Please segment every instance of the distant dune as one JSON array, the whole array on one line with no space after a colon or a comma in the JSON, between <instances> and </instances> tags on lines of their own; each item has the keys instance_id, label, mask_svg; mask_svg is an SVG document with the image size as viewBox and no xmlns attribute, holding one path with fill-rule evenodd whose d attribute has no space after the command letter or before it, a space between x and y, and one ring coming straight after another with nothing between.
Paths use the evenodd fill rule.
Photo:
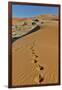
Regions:
<instances>
[{"instance_id":1,"label":"distant dune","mask_svg":"<svg viewBox=\"0 0 62 90\"><path fill-rule=\"evenodd\" d=\"M30 20L32 18L12 18L12 24L16 24L18 22L25 20Z\"/></svg>"},{"instance_id":2,"label":"distant dune","mask_svg":"<svg viewBox=\"0 0 62 90\"><path fill-rule=\"evenodd\" d=\"M59 20L59 17L55 15L47 14L41 14L43 15L39 15L31 18L12 18L13 23L14 23L24 20L32 20L30 19L35 18L45 20Z\"/></svg>"},{"instance_id":3,"label":"distant dune","mask_svg":"<svg viewBox=\"0 0 62 90\"><path fill-rule=\"evenodd\" d=\"M59 20L59 17L55 15L51 15L51 14L43 14L43 15L38 15L38 16L35 16L35 18L39 19L39 20L42 19L42 20ZM34 17L33 18L34 18Z\"/></svg>"},{"instance_id":4,"label":"distant dune","mask_svg":"<svg viewBox=\"0 0 62 90\"><path fill-rule=\"evenodd\" d=\"M44 23L48 21L51 21L49 22L54 21L60 20L58 18L58 16L53 15L49 14L45 14L43 15L39 15L34 17L28 18L12 18L12 28L13 26L12 30L13 34L12 32L12 37L14 38L19 37L24 34L27 34L29 30L30 31L31 31L33 27L34 29L35 25L37 27L38 26L42 26L42 23Z\"/></svg>"}]
</instances>

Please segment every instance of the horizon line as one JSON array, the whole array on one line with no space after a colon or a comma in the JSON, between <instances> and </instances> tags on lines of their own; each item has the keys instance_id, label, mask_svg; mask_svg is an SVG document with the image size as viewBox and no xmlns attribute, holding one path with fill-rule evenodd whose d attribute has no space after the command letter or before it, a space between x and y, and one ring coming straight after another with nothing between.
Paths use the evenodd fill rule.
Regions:
<instances>
[{"instance_id":1,"label":"horizon line","mask_svg":"<svg viewBox=\"0 0 62 90\"><path fill-rule=\"evenodd\" d=\"M44 14L35 15L30 17L26 17L16 16L12 16L12 18L31 18L41 15L48 15L57 16L59 16L54 14L48 13Z\"/></svg>"}]
</instances>

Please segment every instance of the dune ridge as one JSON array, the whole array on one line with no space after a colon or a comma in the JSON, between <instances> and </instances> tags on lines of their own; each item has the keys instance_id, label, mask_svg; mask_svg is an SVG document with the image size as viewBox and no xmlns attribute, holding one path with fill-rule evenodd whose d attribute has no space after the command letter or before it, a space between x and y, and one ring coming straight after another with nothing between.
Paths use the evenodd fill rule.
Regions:
<instances>
[{"instance_id":1,"label":"dune ridge","mask_svg":"<svg viewBox=\"0 0 62 90\"><path fill-rule=\"evenodd\" d=\"M28 26L31 28L32 28L32 21L36 23L33 24L37 25L41 26L40 27L38 31L27 35L22 38L18 38L13 44L12 42L12 85L36 85L41 84L39 85L46 84L54 84L58 83L58 66L59 68L58 61L58 50L59 52L58 43L59 41L58 37L59 39L58 30L59 24L58 22L60 21L56 20L48 20L42 21L41 17L40 20L37 18L32 19L34 18L31 19L33 20L27 21L27 24L31 24L29 25L26 25L26 23L24 24L27 26L27 30L28 30ZM24 31L26 29L25 27ZM38 23L40 22L41 24Z\"/></svg>"}]
</instances>

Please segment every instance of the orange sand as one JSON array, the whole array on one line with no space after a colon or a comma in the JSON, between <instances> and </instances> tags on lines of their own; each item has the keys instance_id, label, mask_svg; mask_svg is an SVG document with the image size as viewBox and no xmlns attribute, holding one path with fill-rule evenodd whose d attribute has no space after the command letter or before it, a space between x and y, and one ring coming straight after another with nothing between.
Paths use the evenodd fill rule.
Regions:
<instances>
[{"instance_id":1,"label":"orange sand","mask_svg":"<svg viewBox=\"0 0 62 90\"><path fill-rule=\"evenodd\" d=\"M53 21L49 23L43 25L40 30L30 34L24 37L20 38L13 43L12 46L12 85L16 86L17 85L26 85L41 84L51 84L58 83L58 21ZM43 79L43 80L40 84L39 81L39 75L40 73ZM33 60L35 59L35 57L34 54L35 54L38 56L37 60L37 64L36 62L35 64ZM39 70L39 65L43 66L44 69L43 70ZM33 55L33 50L34 52L34 53Z\"/></svg>"}]
</instances>

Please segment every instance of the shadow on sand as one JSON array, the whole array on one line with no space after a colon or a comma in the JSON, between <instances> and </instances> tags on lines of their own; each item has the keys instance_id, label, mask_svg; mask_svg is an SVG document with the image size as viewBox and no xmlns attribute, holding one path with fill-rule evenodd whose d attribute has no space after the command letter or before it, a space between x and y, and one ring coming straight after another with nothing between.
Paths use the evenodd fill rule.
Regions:
<instances>
[{"instance_id":1,"label":"shadow on sand","mask_svg":"<svg viewBox=\"0 0 62 90\"><path fill-rule=\"evenodd\" d=\"M25 36L32 33L37 31L40 30L40 26L38 24L36 27L27 33L19 37L16 37L12 39L12 43L16 41L16 40Z\"/></svg>"}]
</instances>

